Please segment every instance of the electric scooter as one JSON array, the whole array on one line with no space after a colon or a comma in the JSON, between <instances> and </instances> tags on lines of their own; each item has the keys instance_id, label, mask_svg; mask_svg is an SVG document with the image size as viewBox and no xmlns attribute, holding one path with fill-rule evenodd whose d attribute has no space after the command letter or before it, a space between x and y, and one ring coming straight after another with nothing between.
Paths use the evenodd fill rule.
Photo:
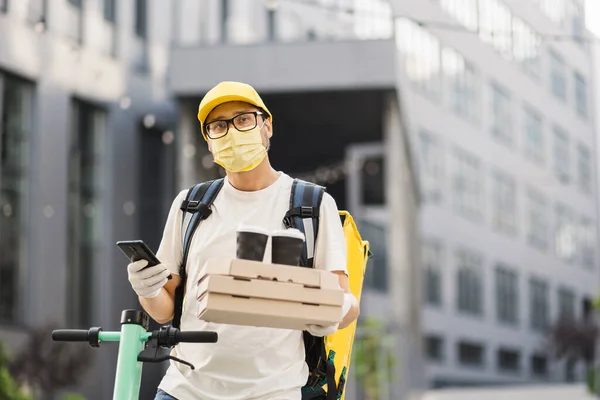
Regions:
<instances>
[{"instance_id":1,"label":"electric scooter","mask_svg":"<svg viewBox=\"0 0 600 400\"><path fill-rule=\"evenodd\" d=\"M95 327L88 330L60 329L52 332L53 341L87 342L93 347L99 347L101 342L119 342L117 365L113 396L113 400L139 400L139 396L142 374L142 363L155 363L165 361L170 359L188 366L194 370L193 364L170 355L170 349L177 344L182 342L197 343L215 343L218 339L217 333L208 331L182 331L169 325L163 326L158 330L148 332L149 322L149 316L143 311L129 309L121 312L121 332L105 332L99 327Z\"/></svg>"}]
</instances>

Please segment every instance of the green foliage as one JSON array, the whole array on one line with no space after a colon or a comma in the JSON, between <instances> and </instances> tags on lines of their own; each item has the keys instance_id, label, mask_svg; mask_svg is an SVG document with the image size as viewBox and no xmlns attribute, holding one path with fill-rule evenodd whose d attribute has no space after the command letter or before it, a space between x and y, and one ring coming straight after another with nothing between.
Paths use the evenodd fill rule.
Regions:
<instances>
[{"instance_id":1,"label":"green foliage","mask_svg":"<svg viewBox=\"0 0 600 400\"><path fill-rule=\"evenodd\" d=\"M31 400L31 398L25 394L17 384L10 374L8 370L8 357L5 352L2 344L0 341L0 400Z\"/></svg>"},{"instance_id":2,"label":"green foliage","mask_svg":"<svg viewBox=\"0 0 600 400\"><path fill-rule=\"evenodd\" d=\"M393 379L393 373L395 364L395 360L393 354L383 323L379 320L375 318L366 318L360 325L360 332L363 333L360 337L356 337L353 349L353 357L352 367L359 384L363 389L367 399L378 399L383 385L390 383Z\"/></svg>"},{"instance_id":3,"label":"green foliage","mask_svg":"<svg viewBox=\"0 0 600 400\"><path fill-rule=\"evenodd\" d=\"M70 393L61 398L61 400L85 400L87 399L83 396L78 394Z\"/></svg>"}]
</instances>

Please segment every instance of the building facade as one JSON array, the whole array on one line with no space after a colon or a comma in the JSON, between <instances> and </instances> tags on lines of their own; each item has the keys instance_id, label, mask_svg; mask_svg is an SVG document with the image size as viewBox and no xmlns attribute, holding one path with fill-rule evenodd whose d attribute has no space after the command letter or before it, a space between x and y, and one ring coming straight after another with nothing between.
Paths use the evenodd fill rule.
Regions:
<instances>
[{"instance_id":1,"label":"building facade","mask_svg":"<svg viewBox=\"0 0 600 400\"><path fill-rule=\"evenodd\" d=\"M182 138L180 151L195 159L197 168L189 169L189 182L215 173L202 142L198 143L193 109L203 94L220 80L243 80L255 85L275 113L272 159L277 167L327 185L341 207L349 209L358 220L362 234L373 243L375 256L368 270L362 317L373 316L398 323L421 320L428 386L433 387L582 379L582 366L572 362L556 362L548 355L544 332L561 316L580 318L587 314L598 283L596 156L593 111L593 64L585 27L583 2L574 0L384 0L332 2L322 1L210 1L180 0L176 6L170 76L173 93L180 105L180 132ZM417 278L398 253L396 238L388 237L401 222L390 203L392 187L403 184L402 173L389 169L399 154L389 140L400 133L386 130L390 109L394 117L400 117L410 140L410 164L418 167L421 208L419 212L420 259ZM402 277L423 287L421 292L392 277ZM423 311L415 317L405 304ZM186 67L203 62L201 72Z\"/></svg>"},{"instance_id":2,"label":"building facade","mask_svg":"<svg viewBox=\"0 0 600 400\"><path fill-rule=\"evenodd\" d=\"M561 317L584 318L590 316L589 301L596 295L598 283L596 157L593 90L594 74L590 44L585 41L583 1L457 1L428 2L399 2L396 13L407 17L396 20L398 50L403 53L410 84L415 154L418 154L423 204L421 214L422 258L425 308L423 317L429 379L433 386L546 380L567 381L582 379L582 366L570 361L554 362L547 351L546 330Z\"/></svg>"},{"instance_id":3,"label":"building facade","mask_svg":"<svg viewBox=\"0 0 600 400\"><path fill-rule=\"evenodd\" d=\"M0 0L0 255L0 338L13 355L26 343L28 327L49 326L67 328L102 326L104 330L119 330L120 310L139 306L127 279L126 261L114 244L119 240L143 238L156 250L168 208L175 195L172 111L165 85L170 29L161 19L170 6L163 1L69 0ZM78 390L91 399L111 399L117 346L105 345L100 349L89 349L81 355L93 357L92 365ZM150 367L147 375L161 374Z\"/></svg>"}]
</instances>

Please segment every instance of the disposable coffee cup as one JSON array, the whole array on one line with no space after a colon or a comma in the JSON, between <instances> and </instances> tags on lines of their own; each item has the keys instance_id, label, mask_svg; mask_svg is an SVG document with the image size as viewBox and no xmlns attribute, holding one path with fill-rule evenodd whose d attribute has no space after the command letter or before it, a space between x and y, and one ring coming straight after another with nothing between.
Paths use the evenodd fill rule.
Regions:
<instances>
[{"instance_id":1,"label":"disposable coffee cup","mask_svg":"<svg viewBox=\"0 0 600 400\"><path fill-rule=\"evenodd\" d=\"M258 261L262 262L263 260L269 235L267 231L259 227L245 225L241 225L237 230L237 258L240 259Z\"/></svg>"},{"instance_id":2,"label":"disposable coffee cup","mask_svg":"<svg viewBox=\"0 0 600 400\"><path fill-rule=\"evenodd\" d=\"M305 237L303 233L297 229L293 228L288 228L290 229L278 230L272 233L272 263L286 265L299 266L301 254L305 239Z\"/></svg>"}]
</instances>

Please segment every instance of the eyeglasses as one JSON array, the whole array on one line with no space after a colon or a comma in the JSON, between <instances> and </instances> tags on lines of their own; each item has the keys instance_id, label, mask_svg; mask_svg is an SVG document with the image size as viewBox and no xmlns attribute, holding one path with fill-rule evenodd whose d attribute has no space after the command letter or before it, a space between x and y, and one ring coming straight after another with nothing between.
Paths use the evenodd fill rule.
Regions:
<instances>
[{"instance_id":1,"label":"eyeglasses","mask_svg":"<svg viewBox=\"0 0 600 400\"><path fill-rule=\"evenodd\" d=\"M216 120L206 124L205 125L204 129L207 136L212 139L217 139L227 135L229 128L231 122L238 131L243 132L253 130L257 125L258 115L263 115L263 113L259 111L255 111L251 112L247 112L237 115L230 119Z\"/></svg>"}]
</instances>

